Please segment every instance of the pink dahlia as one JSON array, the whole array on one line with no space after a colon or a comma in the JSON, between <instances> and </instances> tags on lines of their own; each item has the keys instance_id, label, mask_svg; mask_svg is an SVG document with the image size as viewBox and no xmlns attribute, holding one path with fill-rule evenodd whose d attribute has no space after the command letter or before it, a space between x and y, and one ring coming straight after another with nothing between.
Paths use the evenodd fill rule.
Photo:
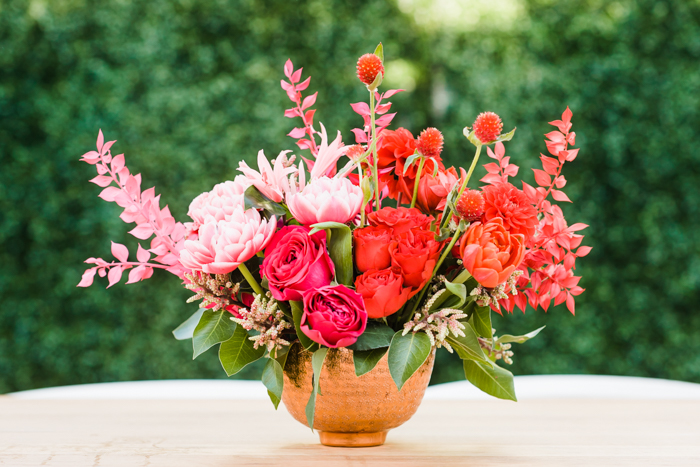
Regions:
<instances>
[{"instance_id":1,"label":"pink dahlia","mask_svg":"<svg viewBox=\"0 0 700 467\"><path fill-rule=\"evenodd\" d=\"M275 161L273 170L262 149L258 154L258 162L259 172L251 168L243 161L239 162L239 166L238 170L242 172L248 181L248 185L253 185L265 196L275 202L282 201L287 183L287 178L291 173L296 172L296 168L287 163L288 160L286 156L290 151L285 151L281 152Z\"/></svg>"},{"instance_id":2,"label":"pink dahlia","mask_svg":"<svg viewBox=\"0 0 700 467\"><path fill-rule=\"evenodd\" d=\"M274 215L269 221L261 217L257 210L251 209L245 211L240 207L224 220L210 220L200 227L197 240L186 240L183 248L180 252L180 260L183 266L191 270L214 274L224 274L233 271L242 263L246 261L265 248L274 234L276 227L276 220Z\"/></svg>"},{"instance_id":3,"label":"pink dahlia","mask_svg":"<svg viewBox=\"0 0 700 467\"><path fill-rule=\"evenodd\" d=\"M485 223L496 218L502 218L504 226L512 234L522 234L527 239L534 235L539 222L537 218L537 210L530 202L526 194L509 183L496 183L498 184L488 185L482 189L484 200L484 208L483 219Z\"/></svg>"},{"instance_id":4,"label":"pink dahlia","mask_svg":"<svg viewBox=\"0 0 700 467\"><path fill-rule=\"evenodd\" d=\"M360 211L362 205L363 195L361 188L352 184L347 178L330 178L323 176L315 179L306 185L303 166L300 170L299 192L294 185L286 198L287 205L292 215L303 225L310 225L322 222L333 222L346 223L354 219Z\"/></svg>"}]
</instances>

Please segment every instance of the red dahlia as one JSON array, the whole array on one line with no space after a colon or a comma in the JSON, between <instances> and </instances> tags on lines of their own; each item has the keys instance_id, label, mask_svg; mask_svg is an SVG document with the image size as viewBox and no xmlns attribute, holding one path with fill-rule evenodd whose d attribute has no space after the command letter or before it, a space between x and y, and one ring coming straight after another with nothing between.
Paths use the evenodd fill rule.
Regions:
<instances>
[{"instance_id":1,"label":"red dahlia","mask_svg":"<svg viewBox=\"0 0 700 467\"><path fill-rule=\"evenodd\" d=\"M369 86L374 82L378 73L381 73L384 77L384 67L382 61L377 55L371 54L365 54L358 59L357 66L357 75L361 82Z\"/></svg>"},{"instance_id":2,"label":"red dahlia","mask_svg":"<svg viewBox=\"0 0 700 467\"><path fill-rule=\"evenodd\" d=\"M498 115L492 112L485 112L480 114L479 114L474 123L473 128L476 136L482 144L486 144L495 141L501 133L503 127L503 123Z\"/></svg>"},{"instance_id":3,"label":"red dahlia","mask_svg":"<svg viewBox=\"0 0 700 467\"><path fill-rule=\"evenodd\" d=\"M443 147L444 139L442 133L435 128L426 128L420 135L416 141L416 148L420 154L426 157L430 157L439 158Z\"/></svg>"},{"instance_id":4,"label":"red dahlia","mask_svg":"<svg viewBox=\"0 0 700 467\"><path fill-rule=\"evenodd\" d=\"M470 222L479 220L483 214L485 205L484 198L480 192L476 190L465 190L456 203L456 211L459 217L464 220Z\"/></svg>"},{"instance_id":5,"label":"red dahlia","mask_svg":"<svg viewBox=\"0 0 700 467\"><path fill-rule=\"evenodd\" d=\"M511 234L523 234L527 240L535 234L538 223L536 208L531 204L524 192L518 189L510 183L497 183L499 184L489 185L482 189L484 200L484 211L483 218L485 223L494 218L503 218L503 224Z\"/></svg>"}]
</instances>

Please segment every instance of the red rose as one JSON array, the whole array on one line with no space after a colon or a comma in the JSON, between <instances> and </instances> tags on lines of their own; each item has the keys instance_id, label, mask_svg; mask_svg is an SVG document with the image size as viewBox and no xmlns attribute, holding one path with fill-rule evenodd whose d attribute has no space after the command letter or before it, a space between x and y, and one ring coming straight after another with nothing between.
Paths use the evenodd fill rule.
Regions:
<instances>
[{"instance_id":1,"label":"red rose","mask_svg":"<svg viewBox=\"0 0 700 467\"><path fill-rule=\"evenodd\" d=\"M425 230L430 230L430 224L434 219L430 216L425 215L415 208L397 207L399 208L385 207L368 215L368 222L373 226L385 226L392 229L395 236L402 234L414 228Z\"/></svg>"},{"instance_id":2,"label":"red rose","mask_svg":"<svg viewBox=\"0 0 700 467\"><path fill-rule=\"evenodd\" d=\"M520 264L525 254L524 237L520 234L511 234L505 229L502 218L495 218L485 224L477 221L471 225L461 240L460 253L464 266L481 285L488 288L493 288L506 281Z\"/></svg>"},{"instance_id":3,"label":"red rose","mask_svg":"<svg viewBox=\"0 0 700 467\"><path fill-rule=\"evenodd\" d=\"M391 260L388 250L389 244L392 239L392 229L385 226L371 226L362 228L353 231L355 261L357 268L361 273L371 269L385 269L391 264Z\"/></svg>"},{"instance_id":4,"label":"red rose","mask_svg":"<svg viewBox=\"0 0 700 467\"><path fill-rule=\"evenodd\" d=\"M357 339L365 330L368 318L364 305L362 296L356 292L342 285L322 287L305 292L303 296L304 310L300 323L300 328L305 335L315 342L331 348L346 347L355 343Z\"/></svg>"},{"instance_id":5,"label":"red rose","mask_svg":"<svg viewBox=\"0 0 700 467\"><path fill-rule=\"evenodd\" d=\"M535 234L538 223L536 208L533 206L525 193L509 183L498 183L496 184L487 186L482 189L484 198L484 211L483 218L484 222L488 222L492 219L499 218L503 219L503 224L511 234L522 234L527 240Z\"/></svg>"},{"instance_id":6,"label":"red rose","mask_svg":"<svg viewBox=\"0 0 700 467\"><path fill-rule=\"evenodd\" d=\"M388 316L398 311L407 301L412 289L403 287L403 278L401 274L391 268L380 270L370 270L361 275L356 278L355 285L357 292L362 295L369 318L380 318Z\"/></svg>"},{"instance_id":7,"label":"red rose","mask_svg":"<svg viewBox=\"0 0 700 467\"><path fill-rule=\"evenodd\" d=\"M442 242L435 241L435 233L431 231L412 229L396 237L389 248L393 266L400 268L404 281L404 287L412 287L411 296L415 295L429 280L441 252Z\"/></svg>"},{"instance_id":8,"label":"red rose","mask_svg":"<svg viewBox=\"0 0 700 467\"><path fill-rule=\"evenodd\" d=\"M302 300L302 293L307 290L329 285L334 276L334 265L327 252L325 230L309 236L310 228L302 226L285 226L276 232L265 251L265 257L261 266L261 275L267 278L271 295L278 300Z\"/></svg>"},{"instance_id":9,"label":"red rose","mask_svg":"<svg viewBox=\"0 0 700 467\"><path fill-rule=\"evenodd\" d=\"M417 197L417 204L423 212L429 213L437 210L442 211L445 205L447 196L454 186L461 180L453 166L447 170L438 170L434 177L431 173L422 175L419 182ZM412 200L412 192L408 197Z\"/></svg>"}]
</instances>

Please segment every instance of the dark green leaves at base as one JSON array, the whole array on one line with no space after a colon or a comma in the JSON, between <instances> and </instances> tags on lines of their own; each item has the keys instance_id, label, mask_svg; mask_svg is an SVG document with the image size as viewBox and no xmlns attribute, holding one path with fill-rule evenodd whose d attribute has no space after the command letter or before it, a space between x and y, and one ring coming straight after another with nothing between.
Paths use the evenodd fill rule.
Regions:
<instances>
[{"instance_id":1,"label":"dark green leaves at base","mask_svg":"<svg viewBox=\"0 0 700 467\"><path fill-rule=\"evenodd\" d=\"M316 395L321 394L320 389L320 381L321 370L327 353L329 349L324 347L314 352L312 358L313 380L313 386L311 394L305 410L308 425L313 432L313 428L315 409Z\"/></svg>"},{"instance_id":2,"label":"dark green leaves at base","mask_svg":"<svg viewBox=\"0 0 700 467\"><path fill-rule=\"evenodd\" d=\"M222 343L219 350L219 356L222 366L229 377L237 373L249 364L263 357L265 351L265 347L261 346L257 349L254 348L254 343L248 338L250 337L242 326L237 326L233 335L230 339Z\"/></svg>"},{"instance_id":3,"label":"dark green leaves at base","mask_svg":"<svg viewBox=\"0 0 700 467\"><path fill-rule=\"evenodd\" d=\"M380 348L389 346L394 335L394 330L382 322L372 320L368 320L366 329L358 338L356 342L347 348L354 351L362 351Z\"/></svg>"},{"instance_id":4,"label":"dark green leaves at base","mask_svg":"<svg viewBox=\"0 0 700 467\"><path fill-rule=\"evenodd\" d=\"M456 337L450 334L447 338L448 343L453 347L461 359L466 360L473 360L478 361L490 367L491 363L483 352L478 340L478 338L471 326L466 326L463 330L465 336Z\"/></svg>"},{"instance_id":5,"label":"dark green leaves at base","mask_svg":"<svg viewBox=\"0 0 700 467\"><path fill-rule=\"evenodd\" d=\"M214 312L206 311L202 315L199 322L193 332L192 342L193 344L193 359L200 355L207 350L218 343L226 341L233 336L236 325L230 318L231 314L223 310Z\"/></svg>"},{"instance_id":6,"label":"dark green leaves at base","mask_svg":"<svg viewBox=\"0 0 700 467\"><path fill-rule=\"evenodd\" d=\"M475 304L473 312L470 319L470 323L478 335L485 338L491 338L492 336L491 308L487 306L486 307L482 307Z\"/></svg>"},{"instance_id":7,"label":"dark green leaves at base","mask_svg":"<svg viewBox=\"0 0 700 467\"><path fill-rule=\"evenodd\" d=\"M262 377L262 381L268 390L268 394L276 410L281 400L284 384L282 367L276 359L269 358L263 370Z\"/></svg>"},{"instance_id":8,"label":"dark green leaves at base","mask_svg":"<svg viewBox=\"0 0 700 467\"><path fill-rule=\"evenodd\" d=\"M466 378L475 386L484 392L492 396L502 399L517 401L514 389L513 375L508 371L494 364L492 367L488 367L478 362L464 359L463 364Z\"/></svg>"},{"instance_id":9,"label":"dark green leaves at base","mask_svg":"<svg viewBox=\"0 0 700 467\"><path fill-rule=\"evenodd\" d=\"M204 308L200 308L189 318L181 324L174 330L172 332L174 336L177 340L185 340L193 338L193 333L203 314L206 310Z\"/></svg>"},{"instance_id":10,"label":"dark green leaves at base","mask_svg":"<svg viewBox=\"0 0 700 467\"><path fill-rule=\"evenodd\" d=\"M427 359L432 349L431 343L429 337L423 332L412 333L402 336L402 331L398 331L393 337L389 348L388 363L390 373L399 391L408 379L418 370Z\"/></svg>"},{"instance_id":11,"label":"dark green leaves at base","mask_svg":"<svg viewBox=\"0 0 700 467\"><path fill-rule=\"evenodd\" d=\"M389 350L388 346L383 348L380 348L362 351L353 351L354 365L356 376L361 376L371 371Z\"/></svg>"}]
</instances>

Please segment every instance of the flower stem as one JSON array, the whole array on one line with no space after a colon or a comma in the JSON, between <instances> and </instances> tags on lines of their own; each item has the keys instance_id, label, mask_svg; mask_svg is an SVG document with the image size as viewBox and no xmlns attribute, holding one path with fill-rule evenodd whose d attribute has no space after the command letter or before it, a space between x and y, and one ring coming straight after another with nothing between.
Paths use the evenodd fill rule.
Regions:
<instances>
[{"instance_id":1,"label":"flower stem","mask_svg":"<svg viewBox=\"0 0 700 467\"><path fill-rule=\"evenodd\" d=\"M371 134L373 145L373 175L375 183L375 210L380 210L379 188L378 167L378 163L376 143L375 113L375 102L374 91L370 90L370 99L371 121Z\"/></svg>"},{"instance_id":2,"label":"flower stem","mask_svg":"<svg viewBox=\"0 0 700 467\"><path fill-rule=\"evenodd\" d=\"M479 159L480 154L482 146L481 144L476 146L476 151L473 160L465 178L462 184L455 200L453 201L456 202L460 198L465 189L476 166ZM442 227L444 229L448 224L452 216L454 210L450 207L449 214L443 218Z\"/></svg>"},{"instance_id":3,"label":"flower stem","mask_svg":"<svg viewBox=\"0 0 700 467\"><path fill-rule=\"evenodd\" d=\"M420 160L416 177L414 184L413 194L410 207L414 208L416 202L419 185L419 183L425 161L425 157L420 157Z\"/></svg>"},{"instance_id":4,"label":"flower stem","mask_svg":"<svg viewBox=\"0 0 700 467\"><path fill-rule=\"evenodd\" d=\"M362 163L358 164L359 184L360 187L363 191L362 193L363 199L361 207L361 219L360 228L364 227L365 223L365 205L366 207L365 198L365 194L363 189L363 174Z\"/></svg>"},{"instance_id":5,"label":"flower stem","mask_svg":"<svg viewBox=\"0 0 700 467\"><path fill-rule=\"evenodd\" d=\"M255 279L243 262L237 267L256 294L261 295L264 293L261 287Z\"/></svg>"}]
</instances>

